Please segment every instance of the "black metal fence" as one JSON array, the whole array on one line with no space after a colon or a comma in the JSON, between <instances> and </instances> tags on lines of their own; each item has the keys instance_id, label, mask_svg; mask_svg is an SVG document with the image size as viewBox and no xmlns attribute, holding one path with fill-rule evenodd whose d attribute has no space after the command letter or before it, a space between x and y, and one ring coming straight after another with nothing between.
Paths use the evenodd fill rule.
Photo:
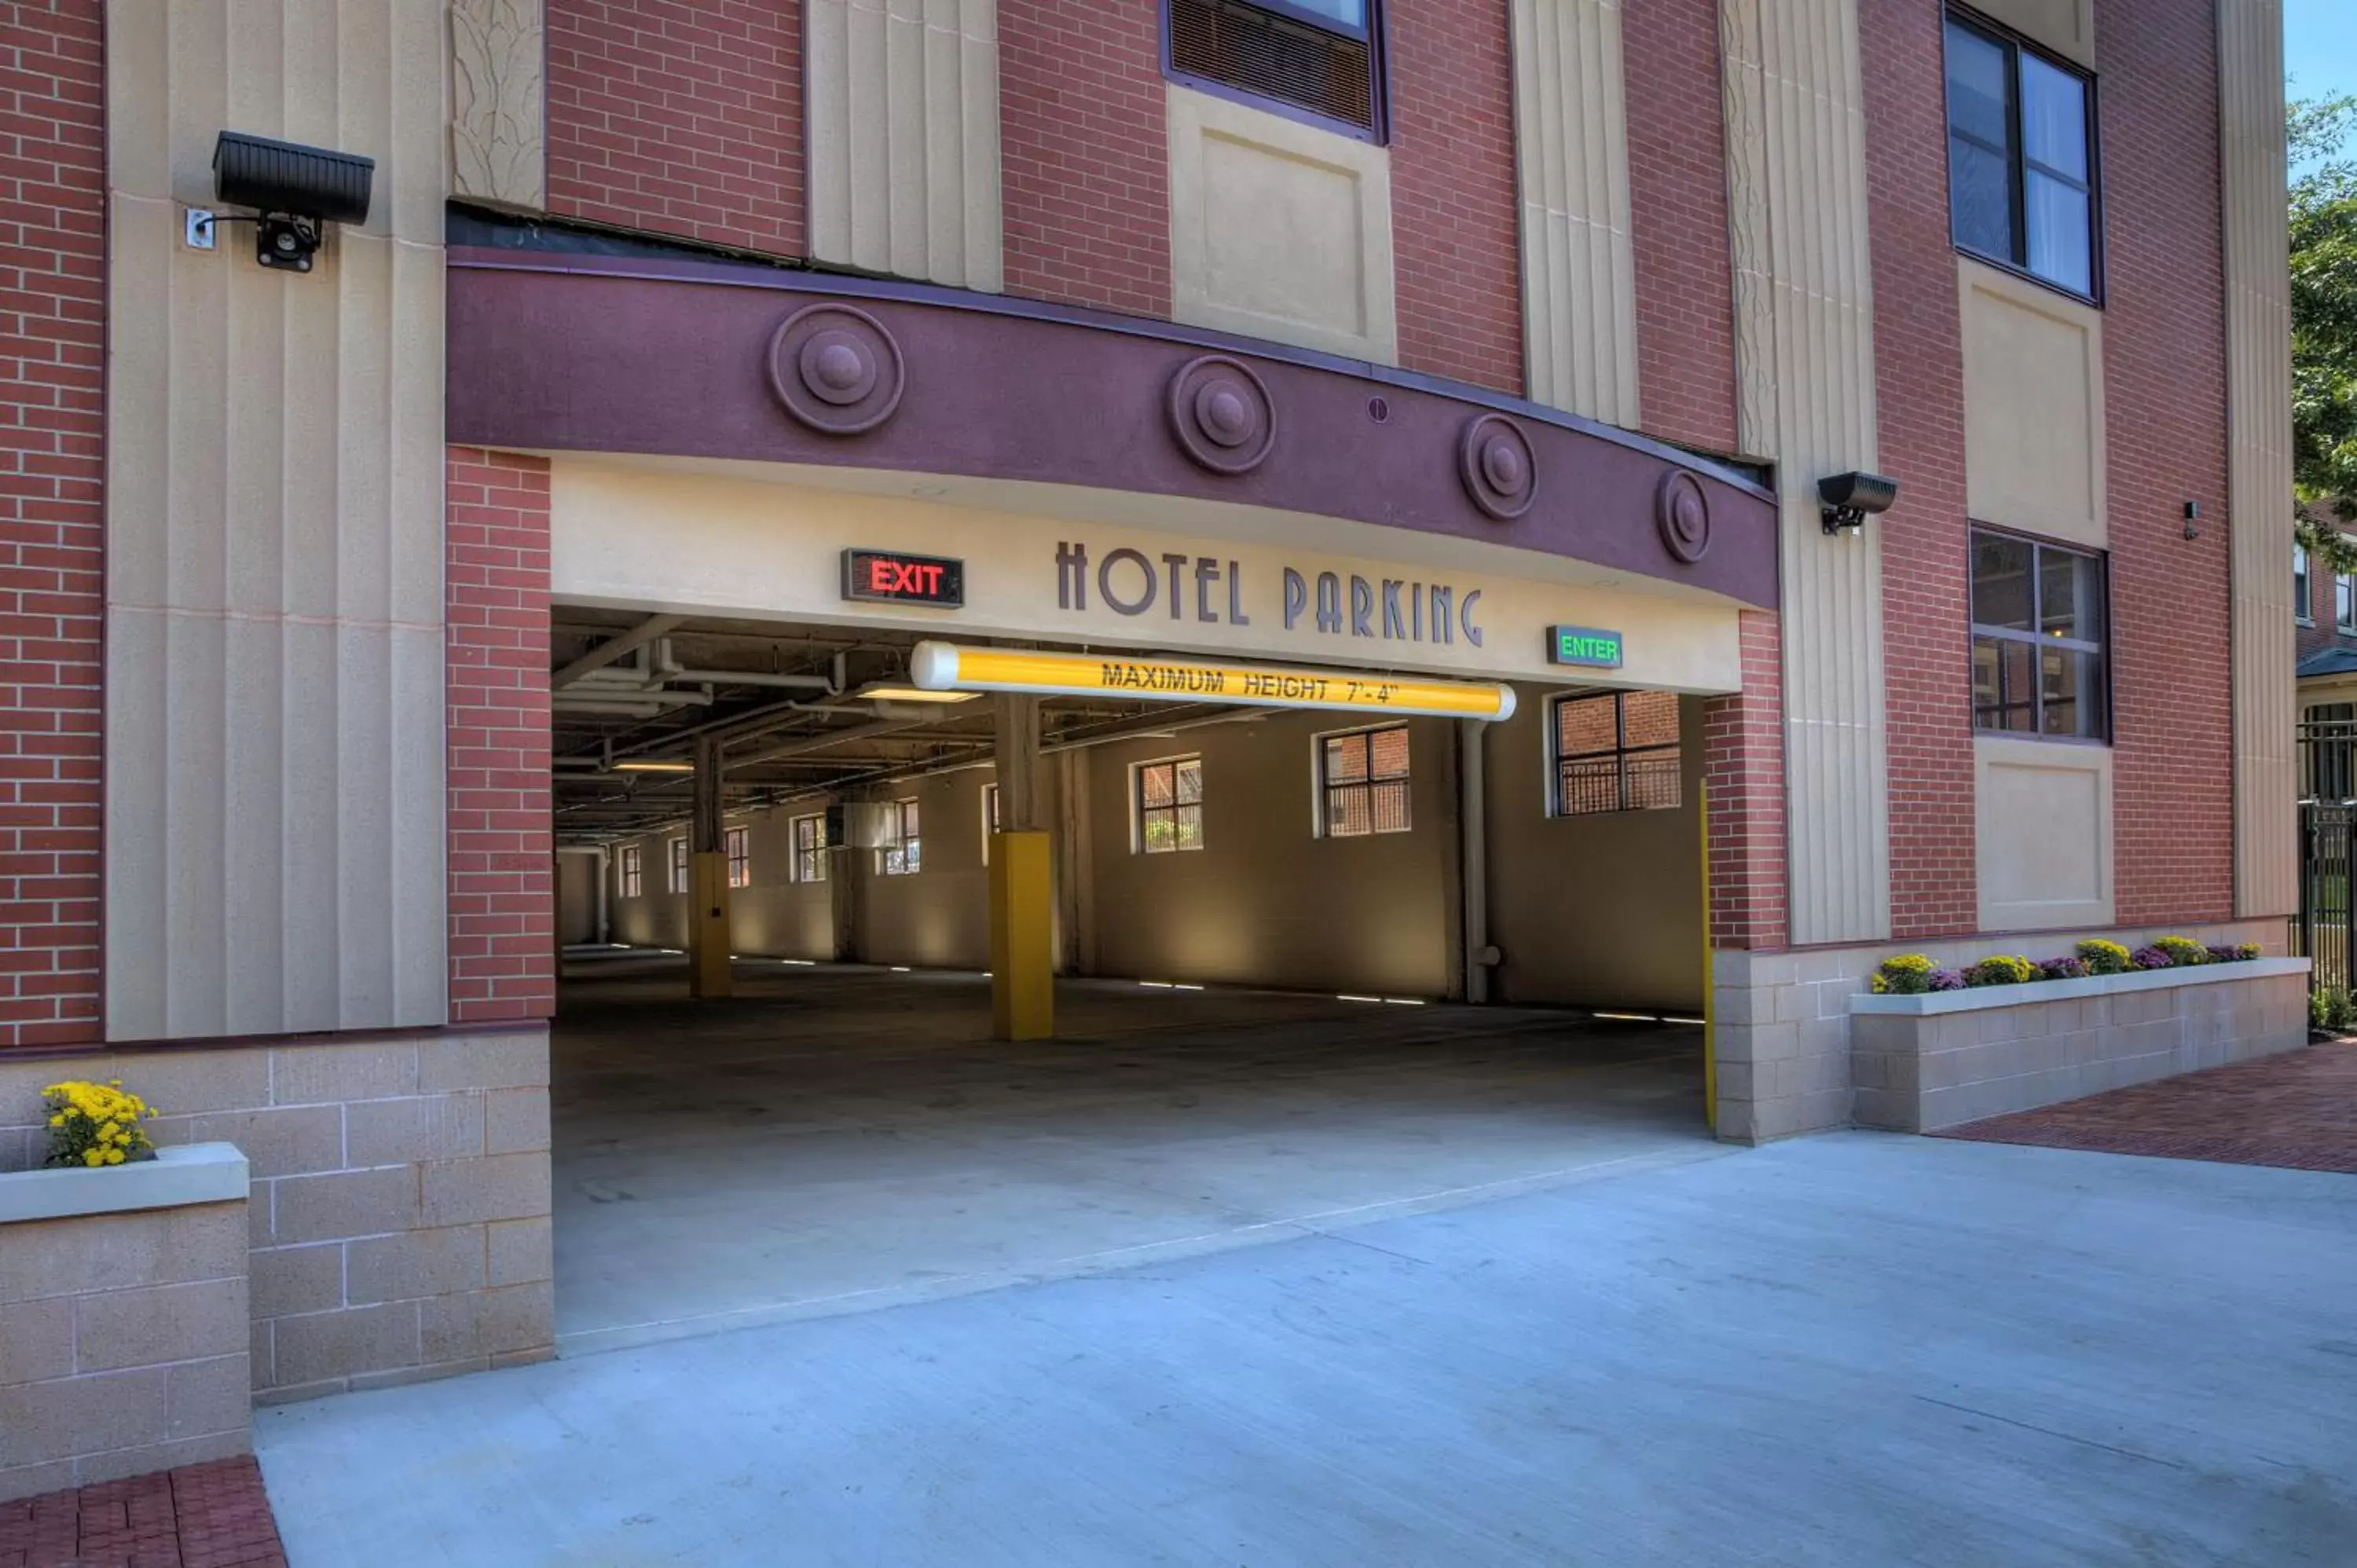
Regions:
<instances>
[{"instance_id":1,"label":"black metal fence","mask_svg":"<svg viewBox=\"0 0 2357 1568\"><path fill-rule=\"evenodd\" d=\"M2311 985L2317 989L2349 989L2352 984L2352 829L2357 827L2357 720L2335 718L2302 721L2298 735L2300 787L2299 908L2290 933L2295 953L2311 959Z\"/></svg>"}]
</instances>

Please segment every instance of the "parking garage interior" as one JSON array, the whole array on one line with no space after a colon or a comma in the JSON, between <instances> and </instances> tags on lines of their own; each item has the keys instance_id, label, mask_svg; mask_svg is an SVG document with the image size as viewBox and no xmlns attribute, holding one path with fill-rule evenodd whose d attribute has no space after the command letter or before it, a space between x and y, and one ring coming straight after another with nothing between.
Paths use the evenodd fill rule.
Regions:
<instances>
[{"instance_id":1,"label":"parking garage interior","mask_svg":"<svg viewBox=\"0 0 2357 1568\"><path fill-rule=\"evenodd\" d=\"M1039 701L1035 815L1050 845L1053 1037L1009 1040L994 1026L990 861L1002 811L995 701L913 683L915 632L558 606L551 662L562 988L553 1042L559 1344L574 1353L1272 1240L1712 1151L1704 1117L1699 703L1668 693L1516 683L1513 716L1497 723L1088 695ZM699 905L723 909L723 980L692 968ZM719 826L709 850L696 841L699 788Z\"/></svg>"}]
</instances>

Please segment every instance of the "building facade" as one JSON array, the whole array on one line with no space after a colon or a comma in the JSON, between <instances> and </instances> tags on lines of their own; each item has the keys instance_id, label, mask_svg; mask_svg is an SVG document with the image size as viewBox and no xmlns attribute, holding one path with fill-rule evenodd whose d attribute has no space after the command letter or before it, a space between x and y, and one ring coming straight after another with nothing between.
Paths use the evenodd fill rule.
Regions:
<instances>
[{"instance_id":1,"label":"building facade","mask_svg":"<svg viewBox=\"0 0 2357 1568\"><path fill-rule=\"evenodd\" d=\"M2275 0L0 0L13 106L0 716L0 1168L37 1157L29 1096L65 1069L137 1079L176 1138L234 1141L252 1158L252 1386L277 1398L544 1356L552 1338L547 1044L562 939L696 950L700 982L725 990L729 952L947 966L1072 972L1709 1015L1717 1129L1749 1141L1890 1118L1901 1088L1856 1042L1847 1002L1894 951L1956 960L2176 931L2280 950L2297 894L2281 25ZM213 167L223 131L372 158L366 220L328 223L308 272L264 266ZM1299 700L1164 723L1086 708L1223 663L1232 682L1301 668L1428 698ZM991 687L985 728L928 727L920 645L1090 652L1096 674ZM1834 516L1821 483L1860 473L1897 481L1888 510ZM1998 1071L1950 1108L2011 1109Z\"/></svg>"}]
</instances>

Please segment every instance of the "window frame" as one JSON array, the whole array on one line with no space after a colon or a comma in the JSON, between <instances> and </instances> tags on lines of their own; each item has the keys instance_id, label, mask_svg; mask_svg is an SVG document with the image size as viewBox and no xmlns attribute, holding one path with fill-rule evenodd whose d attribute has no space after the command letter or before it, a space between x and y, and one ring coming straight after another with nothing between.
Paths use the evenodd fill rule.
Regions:
<instances>
[{"instance_id":1,"label":"window frame","mask_svg":"<svg viewBox=\"0 0 2357 1568\"><path fill-rule=\"evenodd\" d=\"M990 864L991 840L999 832L999 783L985 783L979 792L979 806L982 828L981 843L981 861L985 867Z\"/></svg>"},{"instance_id":2,"label":"window frame","mask_svg":"<svg viewBox=\"0 0 2357 1568\"><path fill-rule=\"evenodd\" d=\"M823 811L794 815L789 819L790 854L789 881L800 885L821 885L828 882L827 865L826 812ZM810 825L810 831L805 834L805 825Z\"/></svg>"},{"instance_id":3,"label":"window frame","mask_svg":"<svg viewBox=\"0 0 2357 1568\"><path fill-rule=\"evenodd\" d=\"M2115 740L2113 601L2109 553L1975 521L1968 524L1964 583L1966 592L1968 717L1973 736L2053 744L2111 746ZM2097 734L2047 733L2043 728L2045 693L2033 668L2032 729L2023 730L1983 725L1978 703L1971 699L1974 650L1984 638L1993 640L2021 642L2034 649L2052 647L2096 657L2100 675L2093 684L2103 707ZM2010 541L2030 546L2031 630L1989 626L1973 619L1975 587L1973 553L1983 535ZM2103 636L2099 641L2050 637L2034 629L2042 618L2041 553L2050 552L2094 563Z\"/></svg>"},{"instance_id":4,"label":"window frame","mask_svg":"<svg viewBox=\"0 0 2357 1568\"><path fill-rule=\"evenodd\" d=\"M643 897L643 862L641 846L635 844L623 845L619 861L619 897L635 898Z\"/></svg>"},{"instance_id":5,"label":"window frame","mask_svg":"<svg viewBox=\"0 0 2357 1568\"><path fill-rule=\"evenodd\" d=\"M2099 80L2093 71L1967 5L1951 3L1943 6L1942 70L1944 172L1952 247L1963 255L2101 310L2105 303L2106 254ZM2025 53L2081 82L2084 95L2084 131L2088 174L2083 185L2088 200L2089 287L2085 292L2036 272L2029 265L2028 177L2032 167L2024 135L2020 57ZM1954 159L1947 142L1958 134L1948 95L1947 28L1951 23L1978 35L2007 51L2007 113L2011 147L2007 152L2011 233L2022 257L1999 256L1964 242L1956 233L1953 197ZM2040 164L2037 169L2050 178L2074 183L2070 177Z\"/></svg>"},{"instance_id":6,"label":"window frame","mask_svg":"<svg viewBox=\"0 0 2357 1568\"><path fill-rule=\"evenodd\" d=\"M1640 688L1600 689L1581 687L1551 693L1544 703L1549 768L1548 816L1558 818L1609 816L1652 811L1675 811L1685 809L1684 711L1675 693ZM1570 703L1610 700L1614 714L1614 746L1601 750L1567 753L1563 746L1561 712ZM1618 805L1608 809L1575 810L1566 805L1565 785L1566 763L1615 758ZM1662 695L1671 698L1677 719L1677 738L1666 743L1652 743L1632 746L1628 744L1627 699L1641 695ZM1674 758L1676 799L1665 804L1631 804L1629 759L1656 757L1665 754Z\"/></svg>"},{"instance_id":7,"label":"window frame","mask_svg":"<svg viewBox=\"0 0 2357 1568\"><path fill-rule=\"evenodd\" d=\"M2357 576L2342 574L2333 574L2335 601L2334 628L2338 635L2357 636Z\"/></svg>"},{"instance_id":8,"label":"window frame","mask_svg":"<svg viewBox=\"0 0 2357 1568\"><path fill-rule=\"evenodd\" d=\"M751 857L748 825L738 824L724 826L723 845L726 866L726 885L731 889L750 887L751 884Z\"/></svg>"},{"instance_id":9,"label":"window frame","mask_svg":"<svg viewBox=\"0 0 2357 1568\"><path fill-rule=\"evenodd\" d=\"M692 859L689 853L687 836L682 835L669 840L669 873L671 880L668 891L675 895L689 894L692 889Z\"/></svg>"},{"instance_id":10,"label":"window frame","mask_svg":"<svg viewBox=\"0 0 2357 1568\"><path fill-rule=\"evenodd\" d=\"M888 801L891 836L875 850L877 875L888 876L917 875L923 870L920 797L904 797ZM908 830L913 817L919 831L912 834ZM895 855L900 863L896 866L893 863Z\"/></svg>"},{"instance_id":11,"label":"window frame","mask_svg":"<svg viewBox=\"0 0 2357 1568\"><path fill-rule=\"evenodd\" d=\"M1376 146L1388 146L1393 123L1388 64L1386 0L1365 0L1368 19L1363 27L1354 27L1283 0L1227 0L1249 9L1264 12L1284 21L1363 44L1368 51L1372 128L1179 67L1174 58L1171 0L1157 0L1160 32L1160 63L1164 79L1172 83Z\"/></svg>"},{"instance_id":12,"label":"window frame","mask_svg":"<svg viewBox=\"0 0 2357 1568\"><path fill-rule=\"evenodd\" d=\"M2306 547L2296 542L2294 548L2294 612L2296 624L2311 627L2315 625L2313 596L2313 569L2309 553Z\"/></svg>"},{"instance_id":13,"label":"window frame","mask_svg":"<svg viewBox=\"0 0 2357 1568\"><path fill-rule=\"evenodd\" d=\"M1315 834L1320 838L1370 838L1413 832L1414 728L1407 721L1390 723L1321 733L1314 737ZM1363 790L1369 798L1368 828L1362 832L1335 832L1332 826L1332 802L1338 791ZM1352 739L1363 740L1367 755L1366 773L1361 779L1336 783L1329 777L1332 745ZM1377 777L1373 768L1373 736L1396 730L1407 737L1408 763L1399 773ZM1402 822L1397 827L1374 827L1373 791L1378 785L1393 783L1403 785Z\"/></svg>"},{"instance_id":14,"label":"window frame","mask_svg":"<svg viewBox=\"0 0 2357 1568\"><path fill-rule=\"evenodd\" d=\"M1205 824L1201 814L1204 803L1203 760L1201 753L1186 753L1143 760L1131 764L1129 788L1132 848L1134 854L1158 854L1201 852L1206 846ZM1170 803L1150 807L1146 800L1146 779L1149 771L1164 768L1171 771ZM1191 762L1196 767L1197 794L1193 802L1179 801L1178 791L1178 768ZM1197 810L1197 839L1192 844L1180 842L1178 831L1178 811L1189 803ZM1171 823L1170 842L1158 846L1153 843L1146 826L1151 818L1167 816Z\"/></svg>"}]
</instances>

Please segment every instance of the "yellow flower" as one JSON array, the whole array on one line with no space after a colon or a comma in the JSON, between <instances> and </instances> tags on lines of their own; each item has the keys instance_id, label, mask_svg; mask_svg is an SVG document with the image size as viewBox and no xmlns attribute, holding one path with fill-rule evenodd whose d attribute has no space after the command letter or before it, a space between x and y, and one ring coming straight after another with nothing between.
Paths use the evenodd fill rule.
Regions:
<instances>
[{"instance_id":1,"label":"yellow flower","mask_svg":"<svg viewBox=\"0 0 2357 1568\"><path fill-rule=\"evenodd\" d=\"M109 1165L117 1165L124 1163L125 1156L122 1149L113 1149L107 1151L104 1155L104 1162Z\"/></svg>"},{"instance_id":2,"label":"yellow flower","mask_svg":"<svg viewBox=\"0 0 2357 1568\"><path fill-rule=\"evenodd\" d=\"M53 1127L62 1126L66 1119L64 1112L59 1112L52 1115L49 1119L48 1124Z\"/></svg>"},{"instance_id":3,"label":"yellow flower","mask_svg":"<svg viewBox=\"0 0 2357 1568\"><path fill-rule=\"evenodd\" d=\"M83 1157L85 1165L93 1167L100 1165L103 1161L103 1155L101 1150L94 1148L84 1151Z\"/></svg>"}]
</instances>

